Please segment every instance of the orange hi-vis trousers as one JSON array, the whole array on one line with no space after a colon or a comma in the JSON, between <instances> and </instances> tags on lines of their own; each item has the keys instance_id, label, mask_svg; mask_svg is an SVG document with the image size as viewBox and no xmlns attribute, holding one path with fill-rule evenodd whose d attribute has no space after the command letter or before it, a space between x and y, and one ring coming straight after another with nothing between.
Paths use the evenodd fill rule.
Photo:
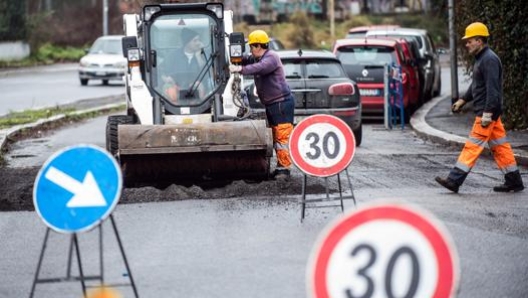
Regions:
<instances>
[{"instance_id":1,"label":"orange hi-vis trousers","mask_svg":"<svg viewBox=\"0 0 528 298\"><path fill-rule=\"evenodd\" d=\"M272 132L273 138L274 148L276 152L277 160L277 169L289 169L292 164L289 151L289 138L293 130L293 125L290 123L282 123L272 127Z\"/></svg>"},{"instance_id":2,"label":"orange hi-vis trousers","mask_svg":"<svg viewBox=\"0 0 528 298\"><path fill-rule=\"evenodd\" d=\"M486 127L481 127L481 117L476 117L473 127L455 166L457 168L467 175L474 166L477 160L484 149L486 144L488 144L493 155L495 161L499 169L505 174L518 170L516 161L510 144L506 136L506 132L500 118L499 118ZM456 182L463 182L463 179Z\"/></svg>"}]
</instances>

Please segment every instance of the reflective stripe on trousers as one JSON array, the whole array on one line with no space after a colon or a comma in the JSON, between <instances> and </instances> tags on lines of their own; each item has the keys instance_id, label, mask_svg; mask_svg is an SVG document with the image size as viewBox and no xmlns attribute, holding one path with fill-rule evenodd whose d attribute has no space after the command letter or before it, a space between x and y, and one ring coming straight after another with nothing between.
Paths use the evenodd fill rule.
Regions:
<instances>
[{"instance_id":1,"label":"reflective stripe on trousers","mask_svg":"<svg viewBox=\"0 0 528 298\"><path fill-rule=\"evenodd\" d=\"M272 127L272 131L273 137L274 148L276 152L277 160L277 169L282 169L280 168L286 169L290 168L292 163L290 158L289 149L289 138L293 129L293 125L290 123L282 123Z\"/></svg>"},{"instance_id":2,"label":"reflective stripe on trousers","mask_svg":"<svg viewBox=\"0 0 528 298\"><path fill-rule=\"evenodd\" d=\"M476 117L473 127L455 166L457 168L468 174L474 166L478 158L484 149L487 142L493 155L495 161L499 169L505 174L518 170L517 164L510 144L506 136L506 132L500 118L492 122L488 127L481 127L481 117Z\"/></svg>"}]
</instances>

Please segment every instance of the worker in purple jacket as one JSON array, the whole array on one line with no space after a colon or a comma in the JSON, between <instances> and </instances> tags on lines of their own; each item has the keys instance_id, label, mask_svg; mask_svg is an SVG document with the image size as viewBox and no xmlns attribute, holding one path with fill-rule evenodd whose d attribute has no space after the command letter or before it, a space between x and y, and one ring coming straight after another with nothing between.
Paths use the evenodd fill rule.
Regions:
<instances>
[{"instance_id":1,"label":"worker in purple jacket","mask_svg":"<svg viewBox=\"0 0 528 298\"><path fill-rule=\"evenodd\" d=\"M255 30L248 35L248 42L250 47L251 55L243 57L242 65L229 65L230 72L238 72L245 75L253 75L256 89L260 101L265 105L267 120L272 129L273 139L277 160L277 165L275 170L271 175L276 179L288 179L290 175L291 160L289 152L289 138L293 129L294 111L294 98L286 81L282 63L277 53L269 49L268 46L270 40L266 32L262 30Z\"/></svg>"}]
</instances>

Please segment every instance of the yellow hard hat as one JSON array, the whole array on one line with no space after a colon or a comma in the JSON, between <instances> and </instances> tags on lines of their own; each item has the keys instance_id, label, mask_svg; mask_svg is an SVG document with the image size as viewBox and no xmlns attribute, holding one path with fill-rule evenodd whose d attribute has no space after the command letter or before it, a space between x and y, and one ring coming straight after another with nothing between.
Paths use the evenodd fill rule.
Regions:
<instances>
[{"instance_id":1,"label":"yellow hard hat","mask_svg":"<svg viewBox=\"0 0 528 298\"><path fill-rule=\"evenodd\" d=\"M269 38L266 32L262 30L256 30L252 32L251 32L248 37L248 44L257 44L255 43L261 44L265 44L269 43Z\"/></svg>"},{"instance_id":2,"label":"yellow hard hat","mask_svg":"<svg viewBox=\"0 0 528 298\"><path fill-rule=\"evenodd\" d=\"M479 36L488 37L489 33L488 29L483 23L479 22L474 22L466 27L465 32L465 36L461 39L467 39L472 37Z\"/></svg>"}]
</instances>

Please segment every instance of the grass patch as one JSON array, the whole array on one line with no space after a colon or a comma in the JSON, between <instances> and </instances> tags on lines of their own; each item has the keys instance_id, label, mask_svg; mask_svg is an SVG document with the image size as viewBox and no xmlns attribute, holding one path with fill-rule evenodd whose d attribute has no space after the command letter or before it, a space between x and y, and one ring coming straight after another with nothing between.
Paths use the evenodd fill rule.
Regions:
<instances>
[{"instance_id":1,"label":"grass patch","mask_svg":"<svg viewBox=\"0 0 528 298\"><path fill-rule=\"evenodd\" d=\"M26 110L18 112L12 112L4 116L0 117L0 129L10 128L11 127L35 122L41 119L46 119L56 115L67 114L75 111L75 108L62 108L58 107L56 108L50 108L34 110Z\"/></svg>"}]
</instances>

